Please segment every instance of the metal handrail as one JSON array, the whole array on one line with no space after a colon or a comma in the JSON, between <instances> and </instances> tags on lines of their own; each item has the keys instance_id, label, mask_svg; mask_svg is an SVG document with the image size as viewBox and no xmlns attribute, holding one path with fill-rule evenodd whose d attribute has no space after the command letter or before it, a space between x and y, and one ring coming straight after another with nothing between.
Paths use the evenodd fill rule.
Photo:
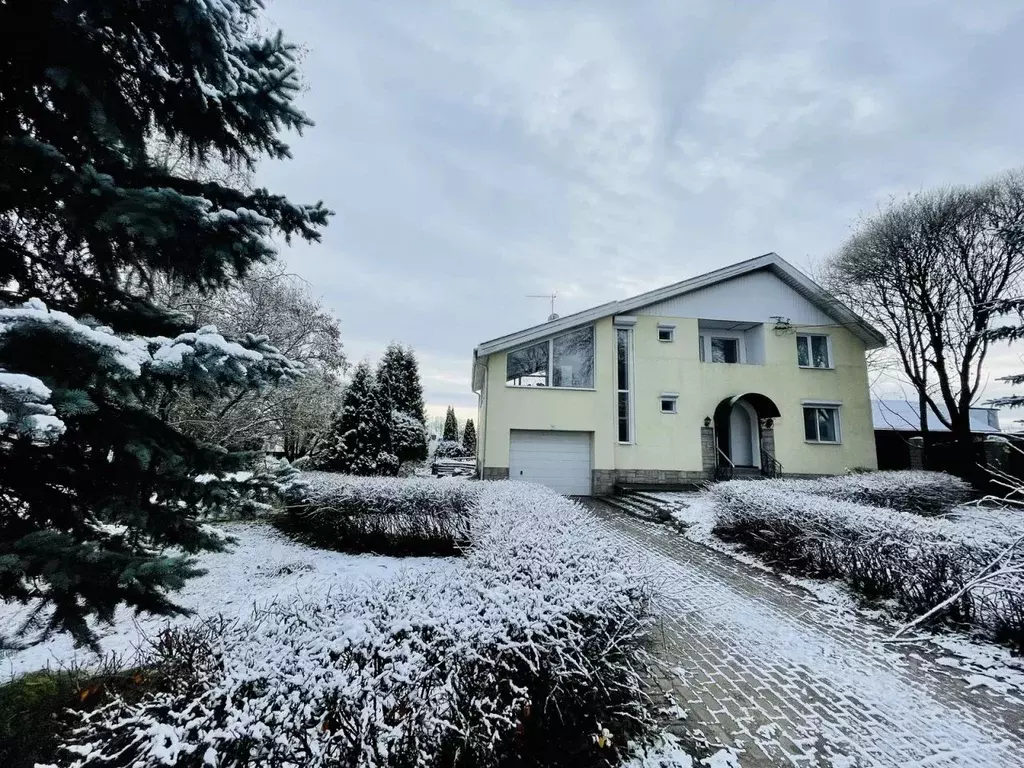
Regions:
<instances>
[{"instance_id":1,"label":"metal handrail","mask_svg":"<svg viewBox=\"0 0 1024 768\"><path fill-rule=\"evenodd\" d=\"M720 447L717 447L718 456L725 459L726 464L719 460L716 462L715 477L716 480L729 480L733 479L735 466L731 459L724 453Z\"/></svg>"},{"instance_id":2,"label":"metal handrail","mask_svg":"<svg viewBox=\"0 0 1024 768\"><path fill-rule=\"evenodd\" d=\"M771 478L780 478L783 474L783 466L770 452L766 451L762 448L761 454L762 462L762 466L761 471L764 476Z\"/></svg>"}]
</instances>

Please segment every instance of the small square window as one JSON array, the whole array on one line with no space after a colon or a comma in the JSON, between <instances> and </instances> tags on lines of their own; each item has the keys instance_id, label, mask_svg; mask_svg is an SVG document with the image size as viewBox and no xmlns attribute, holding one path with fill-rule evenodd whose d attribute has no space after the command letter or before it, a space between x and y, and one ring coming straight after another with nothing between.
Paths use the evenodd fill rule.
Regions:
<instances>
[{"instance_id":1,"label":"small square window","mask_svg":"<svg viewBox=\"0 0 1024 768\"><path fill-rule=\"evenodd\" d=\"M673 414L677 413L677 398L673 397L662 397L660 400L661 412L667 414Z\"/></svg>"},{"instance_id":2,"label":"small square window","mask_svg":"<svg viewBox=\"0 0 1024 768\"><path fill-rule=\"evenodd\" d=\"M662 342L670 342L674 341L674 328L670 327L658 327L658 340Z\"/></svg>"}]
</instances>

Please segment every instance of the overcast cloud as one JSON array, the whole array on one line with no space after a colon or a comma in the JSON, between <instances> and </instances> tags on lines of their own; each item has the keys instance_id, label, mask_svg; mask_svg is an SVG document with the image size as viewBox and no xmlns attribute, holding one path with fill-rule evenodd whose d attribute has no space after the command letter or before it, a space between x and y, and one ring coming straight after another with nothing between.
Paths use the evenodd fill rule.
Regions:
<instances>
[{"instance_id":1,"label":"overcast cloud","mask_svg":"<svg viewBox=\"0 0 1024 768\"><path fill-rule=\"evenodd\" d=\"M469 383L471 349L479 342L545 320L548 306L525 295L558 291L557 312L568 313L771 251L806 269L839 246L859 214L918 188L978 181L1023 164L1024 80L1020 75L1024 6L1017 2L705 2L498 2L490 0L346 2L273 1L267 15L294 41L309 47L302 69L309 88L300 104L318 125L293 141L294 161L263 166L258 181L302 201L321 199L337 213L319 245L285 248L283 256L341 318L350 358L377 357L390 339L412 344L419 355L430 405L476 407ZM1012 369L1019 355L1001 350L993 375Z\"/></svg>"}]
</instances>

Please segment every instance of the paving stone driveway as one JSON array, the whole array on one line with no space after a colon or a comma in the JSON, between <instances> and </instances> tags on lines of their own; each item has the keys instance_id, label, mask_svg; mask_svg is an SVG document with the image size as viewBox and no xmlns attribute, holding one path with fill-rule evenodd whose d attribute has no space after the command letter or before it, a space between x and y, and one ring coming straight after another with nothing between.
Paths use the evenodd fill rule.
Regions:
<instances>
[{"instance_id":1,"label":"paving stone driveway","mask_svg":"<svg viewBox=\"0 0 1024 768\"><path fill-rule=\"evenodd\" d=\"M969 687L966 681L935 661L938 656L925 647L885 644L888 632L867 620L835 611L807 593L772 576L686 539L665 527L632 518L595 500L587 504L606 529L609 537L647 562L659 577L657 652L666 667L655 683L689 714L683 722L691 731L697 727L709 743L739 748L743 768L766 766L818 766L836 768L879 766L982 766L989 768L1024 766L1024 700L1014 694Z\"/></svg>"}]
</instances>

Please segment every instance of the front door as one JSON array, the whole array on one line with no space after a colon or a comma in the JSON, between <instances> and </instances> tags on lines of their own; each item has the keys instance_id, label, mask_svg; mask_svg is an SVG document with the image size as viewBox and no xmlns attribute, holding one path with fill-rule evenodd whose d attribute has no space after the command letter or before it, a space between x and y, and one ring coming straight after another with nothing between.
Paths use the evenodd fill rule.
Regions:
<instances>
[{"instance_id":1,"label":"front door","mask_svg":"<svg viewBox=\"0 0 1024 768\"><path fill-rule=\"evenodd\" d=\"M730 458L735 466L743 467L758 466L759 462L759 452L756 445L758 436L756 416L752 408L742 401L738 401L731 407L729 429Z\"/></svg>"}]
</instances>

